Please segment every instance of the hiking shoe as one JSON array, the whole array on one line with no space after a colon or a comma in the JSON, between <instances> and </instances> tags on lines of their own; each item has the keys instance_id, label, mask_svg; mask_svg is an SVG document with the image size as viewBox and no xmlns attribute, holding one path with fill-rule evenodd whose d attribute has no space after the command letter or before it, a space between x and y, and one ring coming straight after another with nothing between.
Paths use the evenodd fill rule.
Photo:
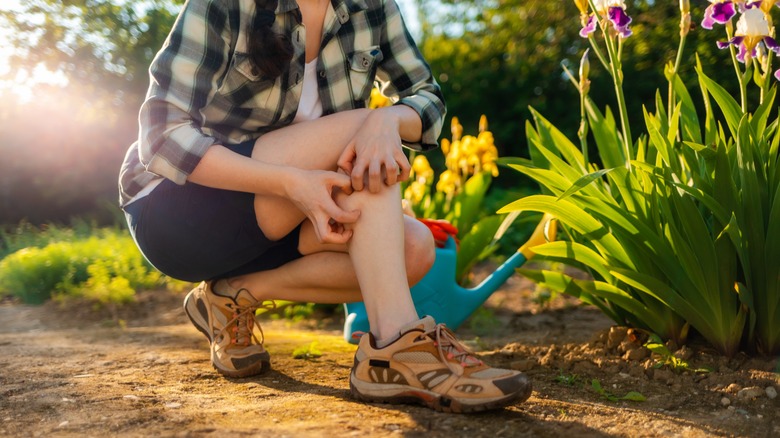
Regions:
<instances>
[{"instance_id":1,"label":"hiking shoe","mask_svg":"<svg viewBox=\"0 0 780 438\"><path fill-rule=\"evenodd\" d=\"M219 373L229 377L249 377L270 369L270 356L264 348L262 330L255 320L255 311L259 308L275 308L273 301L266 305L257 301L246 289L235 290L229 287L226 282L220 285L220 292L215 291L213 282L202 282L187 295L184 301L184 310L196 328L209 339L213 366ZM260 332L259 340L255 335L254 329L255 325Z\"/></svg>"},{"instance_id":2,"label":"hiking shoe","mask_svg":"<svg viewBox=\"0 0 780 438\"><path fill-rule=\"evenodd\" d=\"M467 351L450 330L442 324L435 325L434 319L428 316L422 320L418 326L402 333L400 338L383 348L376 348L375 337L370 333L361 337L350 377L350 390L356 399L369 402L404 403L420 403L436 410L446 412L467 413L499 408L526 400L532 392L531 383L525 374L515 371L489 367Z\"/></svg>"}]
</instances>

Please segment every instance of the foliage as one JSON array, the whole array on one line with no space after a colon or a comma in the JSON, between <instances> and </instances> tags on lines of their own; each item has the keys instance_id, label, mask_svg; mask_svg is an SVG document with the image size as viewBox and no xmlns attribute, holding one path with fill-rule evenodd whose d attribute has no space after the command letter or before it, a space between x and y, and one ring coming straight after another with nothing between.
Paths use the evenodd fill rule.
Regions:
<instances>
[{"instance_id":1,"label":"foliage","mask_svg":"<svg viewBox=\"0 0 780 438\"><path fill-rule=\"evenodd\" d=\"M307 360L321 357L323 353L318 347L317 341L314 341L309 344L302 346L298 347L294 350L292 354L293 358L298 359L303 359Z\"/></svg>"},{"instance_id":2,"label":"foliage","mask_svg":"<svg viewBox=\"0 0 780 438\"><path fill-rule=\"evenodd\" d=\"M451 127L452 141L444 139L441 146L446 169L440 173L434 184L434 171L425 155L413 156L410 180L404 184L404 197L410 204L415 216L430 219L443 219L451 223L458 231L459 244L456 271L456 281L462 285L468 281L467 277L475 263L486 258L497 249L496 235L503 221L503 217L496 215L484 215L485 198L493 178L499 174L496 162L498 157L492 134L487 128L487 119L483 116L480 121L479 136L463 135L463 128L457 118L453 118Z\"/></svg>"},{"instance_id":3,"label":"foliage","mask_svg":"<svg viewBox=\"0 0 780 438\"><path fill-rule=\"evenodd\" d=\"M705 110L701 119L675 64L668 64L669 91L667 103L657 93L654 113L644 108L644 133L634 142L626 123L617 124L609 108L603 114L591 100L584 98L583 112L604 167L585 159L588 138L580 135L580 150L551 123L533 109L534 125L526 126L532 160L515 160L513 167L539 182L549 194L527 197L505 207L504 212L523 210L551 212L565 224L570 240L551 243L534 249L538 255L590 270L594 280L577 280L563 274L546 271L523 271L536 281L594 304L617 322L642 328L682 344L691 326L723 354L732 355L742 347L772 355L780 350L780 328L776 324L780 311L780 208L779 119L769 120L777 88L768 81L770 70L750 56L743 73L731 49L742 98L738 104L723 87L705 74L701 61L696 68ZM611 52L608 44L621 44L603 23L602 29L609 56L598 56L615 79L615 89L620 95L619 51ZM746 110L751 101L745 98L746 77L756 80L760 104L753 112ZM572 80L585 95L587 75ZM684 44L687 28L682 26L681 50ZM626 107L619 107L619 113L624 116Z\"/></svg>"},{"instance_id":4,"label":"foliage","mask_svg":"<svg viewBox=\"0 0 780 438\"><path fill-rule=\"evenodd\" d=\"M580 376L574 373L570 374L564 374L563 370L559 370L559 375L555 377L555 381L566 386L575 386L580 384Z\"/></svg>"},{"instance_id":5,"label":"foliage","mask_svg":"<svg viewBox=\"0 0 780 438\"><path fill-rule=\"evenodd\" d=\"M0 110L0 156L0 224L14 224L26 219L35 224L58 222L66 223L74 216L89 217L104 225L117 223L116 180L119 167L128 146L137 136L137 112L148 85L147 70L153 56L161 46L175 18L182 0L30 0L19 2L3 2L0 6L0 26L6 29L12 51L8 69L0 68L5 74L0 77L0 95L6 103ZM42 69L59 73L67 81L66 85L48 85L35 74ZM17 90L29 88L29 97Z\"/></svg>"},{"instance_id":6,"label":"foliage","mask_svg":"<svg viewBox=\"0 0 780 438\"><path fill-rule=\"evenodd\" d=\"M673 370L678 371L692 371L698 373L707 373L713 370L706 368L701 368L693 369L687 361L674 355L656 334L651 334L648 340L643 346L648 349L660 357L661 360L656 362L654 366L656 368L667 366Z\"/></svg>"},{"instance_id":7,"label":"foliage","mask_svg":"<svg viewBox=\"0 0 780 438\"><path fill-rule=\"evenodd\" d=\"M593 390L603 398L607 400L612 402L616 402L620 400L635 401L646 401L646 398L640 393L636 391L631 391L620 397L617 396L605 390L598 379L592 379L591 386Z\"/></svg>"},{"instance_id":8,"label":"foliage","mask_svg":"<svg viewBox=\"0 0 780 438\"><path fill-rule=\"evenodd\" d=\"M524 124L519 121L526 116L529 105L546 115L568 135L575 135L579 115L570 104L577 99L576 91L569 87L560 66L574 66L588 43L578 36L578 29L572 19L578 13L572 1L518 0L473 0L466 2L451 0L419 0L423 35L420 48L435 73L445 95L449 112L474 125L480 114L485 113L491 121L501 156L526 156ZM628 103L629 114L640 115L630 120L636 131L641 128L641 104L654 99L656 85L663 75L656 67L674 56L675 42L669 36L676 33L678 24L670 18L678 14L676 2L663 2L648 0L628 0L634 19L633 30L643 36L623 49L625 75L633 79L626 86L626 94L633 97ZM688 45L696 50L707 64L725 62L729 56L714 46L715 36L697 27L690 32ZM592 78L594 88L603 89L610 86L611 79L602 71L594 71ZM607 92L592 96L598 107L614 103L614 97ZM730 73L726 68L712 73L719 82ZM706 2L697 2L691 10L700 17ZM513 178L501 179L500 184L516 186L518 182ZM695 85L695 78L687 77L686 85ZM466 126L471 131L476 126Z\"/></svg>"},{"instance_id":9,"label":"foliage","mask_svg":"<svg viewBox=\"0 0 780 438\"><path fill-rule=\"evenodd\" d=\"M146 70L157 50L161 45L174 21L183 0L152 0L136 1L114 0L28 0L17 5L0 8L0 24L13 30L10 43L16 49L11 59L14 75L21 70L30 73L40 66L65 74L71 85L87 86L93 96L99 93L111 93L115 99L123 100L129 95L131 103L135 103L144 93L148 84Z\"/></svg>"},{"instance_id":10,"label":"foliage","mask_svg":"<svg viewBox=\"0 0 780 438\"><path fill-rule=\"evenodd\" d=\"M111 229L95 230L92 235L56 240L41 246L32 246L15 251L0 261L0 294L13 295L28 303L38 304L55 295L79 296L102 303L131 301L136 290L163 286L165 281L161 274L149 265L125 230Z\"/></svg>"}]
</instances>

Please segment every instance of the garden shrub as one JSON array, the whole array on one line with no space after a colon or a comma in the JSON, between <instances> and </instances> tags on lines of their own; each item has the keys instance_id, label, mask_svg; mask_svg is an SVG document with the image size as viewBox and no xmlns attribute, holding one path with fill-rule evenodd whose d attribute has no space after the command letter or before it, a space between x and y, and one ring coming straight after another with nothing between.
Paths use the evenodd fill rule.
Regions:
<instances>
[{"instance_id":1,"label":"garden shrub","mask_svg":"<svg viewBox=\"0 0 780 438\"><path fill-rule=\"evenodd\" d=\"M18 297L25 303L39 304L53 296L78 296L101 302L126 302L132 300L137 290L162 286L166 279L145 260L126 231L115 229L94 230L91 236L52 242L42 246L32 246L18 250L0 260L0 294L8 294ZM71 237L71 233L63 232L61 236Z\"/></svg>"}]
</instances>

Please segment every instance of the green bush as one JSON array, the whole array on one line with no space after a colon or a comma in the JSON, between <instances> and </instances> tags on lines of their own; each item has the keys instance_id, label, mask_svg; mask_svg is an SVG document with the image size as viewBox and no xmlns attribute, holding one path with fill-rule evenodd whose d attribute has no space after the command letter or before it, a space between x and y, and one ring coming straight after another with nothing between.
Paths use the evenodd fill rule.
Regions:
<instances>
[{"instance_id":1,"label":"green bush","mask_svg":"<svg viewBox=\"0 0 780 438\"><path fill-rule=\"evenodd\" d=\"M53 296L78 296L101 302L126 302L132 300L136 290L162 286L166 279L143 258L130 236L123 230L115 229L101 229L86 237L73 237L77 233L60 230L55 234L64 239L43 245L43 236L32 237L34 233L30 233L24 240L31 242L37 239L40 246L33 245L13 252L0 261L0 294L17 296L26 303L39 304Z\"/></svg>"}]
</instances>

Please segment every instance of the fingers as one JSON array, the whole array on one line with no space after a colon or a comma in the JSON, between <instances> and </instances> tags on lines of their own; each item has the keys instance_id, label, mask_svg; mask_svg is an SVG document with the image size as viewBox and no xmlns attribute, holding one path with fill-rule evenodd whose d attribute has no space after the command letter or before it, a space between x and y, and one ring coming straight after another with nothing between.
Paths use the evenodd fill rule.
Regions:
<instances>
[{"instance_id":1,"label":"fingers","mask_svg":"<svg viewBox=\"0 0 780 438\"><path fill-rule=\"evenodd\" d=\"M405 155L401 152L399 158L389 157L383 160L372 160L367 163L359 158L355 162L350 175L353 190L362 191L367 185L370 192L375 193L379 192L383 184L390 186L409 178L411 167Z\"/></svg>"},{"instance_id":2,"label":"fingers","mask_svg":"<svg viewBox=\"0 0 780 438\"><path fill-rule=\"evenodd\" d=\"M368 168L368 186L370 193L377 193L380 191L382 184L382 163L378 161L372 161Z\"/></svg>"},{"instance_id":3,"label":"fingers","mask_svg":"<svg viewBox=\"0 0 780 438\"><path fill-rule=\"evenodd\" d=\"M344 150L338 159L337 164L338 168L342 170L346 175L350 175L353 171L354 163L356 156L356 152L354 147L354 143L350 143Z\"/></svg>"},{"instance_id":4,"label":"fingers","mask_svg":"<svg viewBox=\"0 0 780 438\"><path fill-rule=\"evenodd\" d=\"M329 189L332 192L334 188L338 188L343 192L348 195L353 192L353 187L351 178L346 174L340 172L336 172L336 176L328 183L330 184Z\"/></svg>"},{"instance_id":5,"label":"fingers","mask_svg":"<svg viewBox=\"0 0 780 438\"><path fill-rule=\"evenodd\" d=\"M364 181L366 170L366 163L361 159L356 160L352 169L350 173L351 181L351 185L354 190L358 191L362 191L364 188Z\"/></svg>"},{"instance_id":6,"label":"fingers","mask_svg":"<svg viewBox=\"0 0 780 438\"><path fill-rule=\"evenodd\" d=\"M319 242L329 244L345 244L352 238L353 231L347 229L341 224L332 219L327 221L318 221L314 228Z\"/></svg>"}]
</instances>

